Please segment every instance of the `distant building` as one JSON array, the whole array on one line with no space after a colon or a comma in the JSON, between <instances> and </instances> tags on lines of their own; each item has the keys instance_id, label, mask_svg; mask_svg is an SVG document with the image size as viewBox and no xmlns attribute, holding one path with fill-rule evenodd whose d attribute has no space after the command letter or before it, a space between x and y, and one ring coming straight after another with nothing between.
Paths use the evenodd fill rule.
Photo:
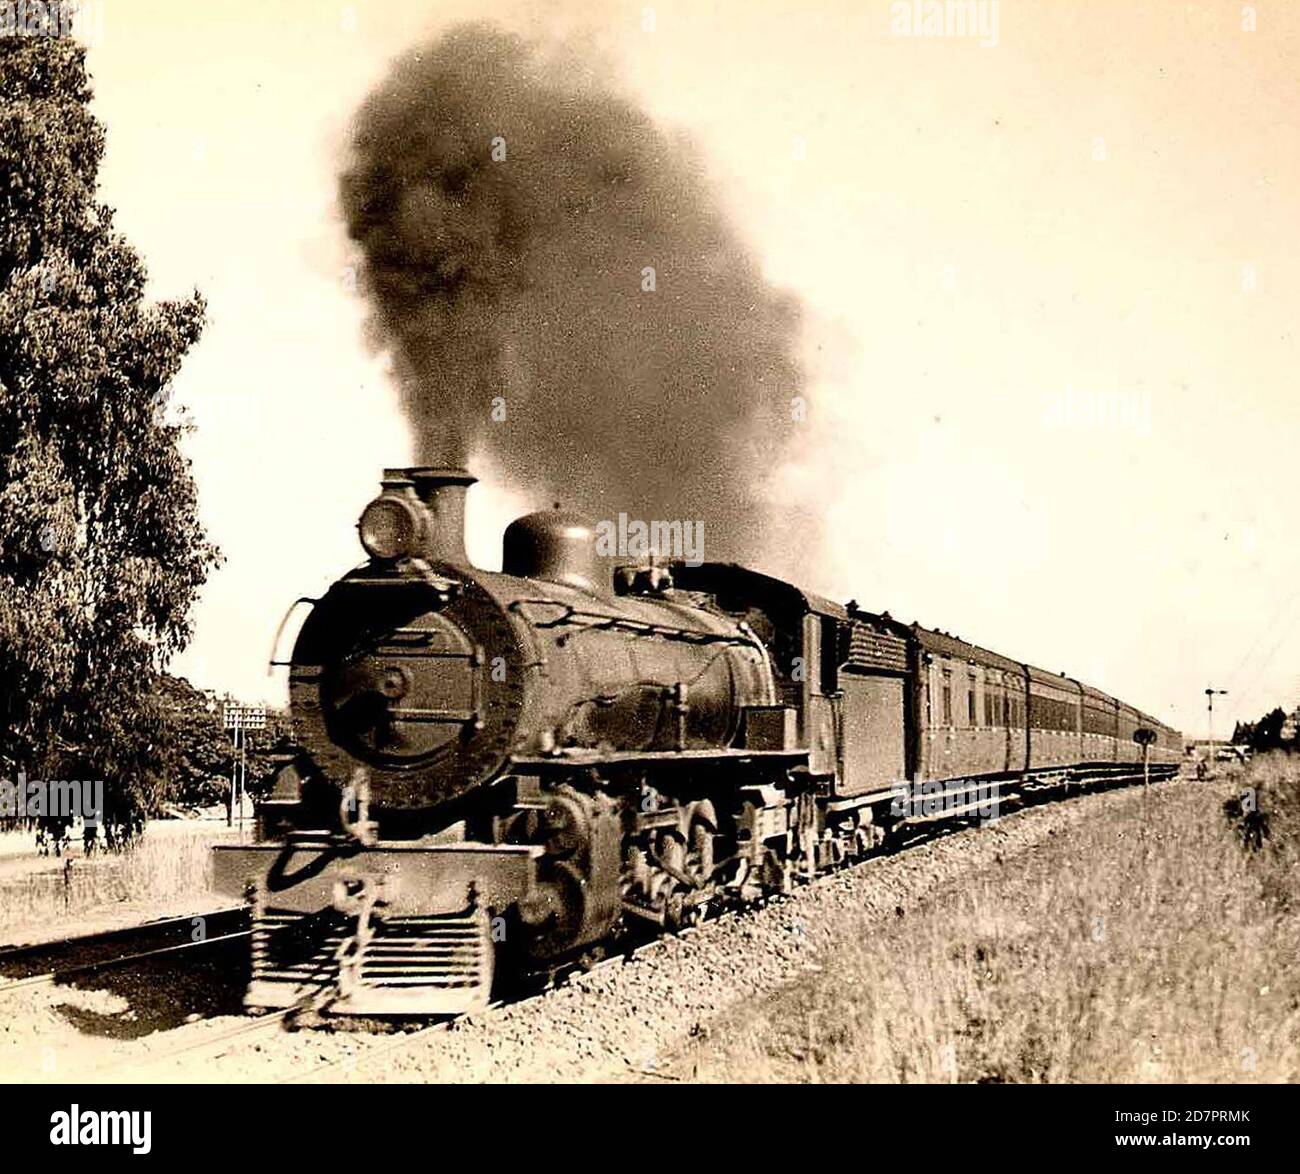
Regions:
<instances>
[{"instance_id":1,"label":"distant building","mask_svg":"<svg viewBox=\"0 0 1300 1174\"><path fill-rule=\"evenodd\" d=\"M1213 744L1215 762L1232 761L1243 762L1251 755L1248 747L1217 740ZM1208 739L1187 739L1184 744L1184 753L1194 760L1209 760L1211 744Z\"/></svg>"}]
</instances>

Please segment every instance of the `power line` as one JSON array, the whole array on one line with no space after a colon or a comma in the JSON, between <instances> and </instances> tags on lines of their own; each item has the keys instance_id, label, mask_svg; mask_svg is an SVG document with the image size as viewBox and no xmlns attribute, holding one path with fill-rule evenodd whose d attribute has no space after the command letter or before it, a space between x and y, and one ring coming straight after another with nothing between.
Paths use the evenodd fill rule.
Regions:
<instances>
[{"instance_id":1,"label":"power line","mask_svg":"<svg viewBox=\"0 0 1300 1174\"><path fill-rule=\"evenodd\" d=\"M1247 652L1227 680L1228 687L1233 687L1238 683L1240 674L1248 662L1261 647L1269 632L1275 630L1279 622L1300 598L1300 586L1294 593L1285 601L1269 623L1263 626ZM1263 666L1257 671L1256 676L1270 662L1280 642L1273 647ZM1294 627L1294 617L1290 627Z\"/></svg>"}]
</instances>

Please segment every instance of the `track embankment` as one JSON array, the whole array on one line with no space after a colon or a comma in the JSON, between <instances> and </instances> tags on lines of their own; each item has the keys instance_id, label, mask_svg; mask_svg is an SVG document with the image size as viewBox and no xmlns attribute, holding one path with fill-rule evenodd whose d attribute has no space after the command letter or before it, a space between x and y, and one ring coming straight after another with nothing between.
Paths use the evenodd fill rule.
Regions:
<instances>
[{"instance_id":1,"label":"track embankment","mask_svg":"<svg viewBox=\"0 0 1300 1174\"><path fill-rule=\"evenodd\" d=\"M300 1030L244 1041L237 1038L219 1054L205 1054L201 1067L178 1060L172 1076L187 1080L527 1081L689 1080L696 1076L739 1080L746 1075L729 1068L720 1053L699 1051L749 1029L744 1016L810 981L838 982L834 968L846 947L869 948L941 909L960 919L964 893L974 887L997 888L1033 871L1052 844L1099 824L1135 835L1166 804L1209 820L1220 819L1218 790L1189 782L1171 782L1098 793L1022 810L986 827L970 827L915 842L899 852L833 874L763 906L707 923L681 937L661 939L625 962L606 964L541 995L440 1026L385 1036L359 1030ZM1033 932L1038 912L1025 908L1020 932ZM167 1069L151 1063L149 1079L168 1078Z\"/></svg>"}]
</instances>

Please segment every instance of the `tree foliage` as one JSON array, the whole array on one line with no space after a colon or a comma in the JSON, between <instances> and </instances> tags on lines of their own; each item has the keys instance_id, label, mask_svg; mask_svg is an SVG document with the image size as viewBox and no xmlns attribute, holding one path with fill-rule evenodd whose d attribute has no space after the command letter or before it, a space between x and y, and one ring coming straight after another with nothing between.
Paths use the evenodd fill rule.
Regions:
<instances>
[{"instance_id":1,"label":"tree foliage","mask_svg":"<svg viewBox=\"0 0 1300 1174\"><path fill-rule=\"evenodd\" d=\"M169 797L186 806L213 806L228 803L231 772L236 757L234 746L222 723L221 703L192 686L187 680L164 674L159 683L158 700L163 719L163 771ZM277 754L293 752L288 719L282 712L270 711L265 730L246 732L246 771L249 793L257 797L264 789Z\"/></svg>"},{"instance_id":2,"label":"tree foliage","mask_svg":"<svg viewBox=\"0 0 1300 1174\"><path fill-rule=\"evenodd\" d=\"M194 480L179 447L181 428L164 416L169 389L185 354L200 336L206 307L197 292L183 300L146 302L142 259L113 227L113 212L95 197L105 133L88 108L91 94L82 47L64 37L0 37L0 768L40 777L102 777L110 798L147 808L155 805L165 784L163 735L167 722L156 692L162 666L189 641L191 605L217 556L198 522Z\"/></svg>"},{"instance_id":3,"label":"tree foliage","mask_svg":"<svg viewBox=\"0 0 1300 1174\"><path fill-rule=\"evenodd\" d=\"M1248 746L1255 752L1260 753L1282 749L1297 749L1296 736L1285 737L1287 720L1287 715L1282 708L1275 708L1255 722L1237 722L1232 738L1234 744Z\"/></svg>"}]
</instances>

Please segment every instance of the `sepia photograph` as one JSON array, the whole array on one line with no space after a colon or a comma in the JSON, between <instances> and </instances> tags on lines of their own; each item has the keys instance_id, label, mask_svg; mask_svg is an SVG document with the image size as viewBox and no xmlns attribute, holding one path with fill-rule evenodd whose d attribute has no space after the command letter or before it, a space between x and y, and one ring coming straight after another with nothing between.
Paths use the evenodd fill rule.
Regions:
<instances>
[{"instance_id":1,"label":"sepia photograph","mask_svg":"<svg viewBox=\"0 0 1300 1174\"><path fill-rule=\"evenodd\" d=\"M803 1112L837 1113L843 1086L869 1086L877 1122L1027 1120L1000 1148L1024 1161L1048 1144L1106 1160L1127 1149L1262 1156L1294 1116L1300 1069L1300 399L1300 4L1281 0L231 0L0 0L0 1077L15 1105L15 1157L189 1156L200 1117L211 1156L297 1161L321 1143L374 1164L410 1128L488 1138L519 1112L568 1117L550 1089L584 1085L620 1149L633 1103L647 1120L701 1114L700 1087L731 1087L799 1136L787 1088L820 1085ZM483 1102L450 1086L525 1086L538 1101ZM961 1129L942 1128L930 1156L962 1153Z\"/></svg>"}]
</instances>

